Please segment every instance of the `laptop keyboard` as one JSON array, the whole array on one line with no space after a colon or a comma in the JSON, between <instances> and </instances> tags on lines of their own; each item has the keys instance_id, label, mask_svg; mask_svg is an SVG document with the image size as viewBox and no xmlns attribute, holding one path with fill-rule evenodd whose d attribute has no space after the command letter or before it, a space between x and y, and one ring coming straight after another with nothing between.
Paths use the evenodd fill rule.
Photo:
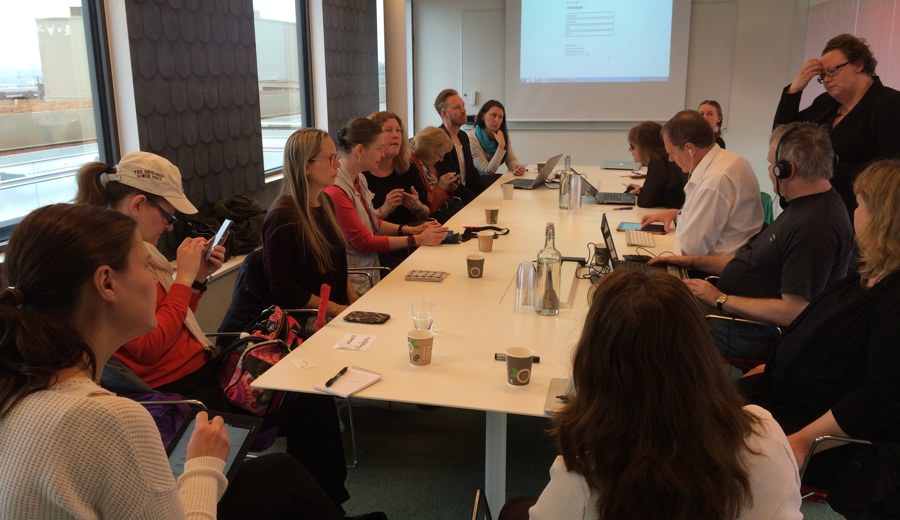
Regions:
<instances>
[{"instance_id":1,"label":"laptop keyboard","mask_svg":"<svg viewBox=\"0 0 900 520\"><path fill-rule=\"evenodd\" d=\"M600 192L596 198L599 203L616 204L635 204L635 198L634 194L626 193Z\"/></svg>"},{"instance_id":2,"label":"laptop keyboard","mask_svg":"<svg viewBox=\"0 0 900 520\"><path fill-rule=\"evenodd\" d=\"M626 230L626 242L628 246L639 247L655 247L655 240L652 234L646 231L636 230Z\"/></svg>"}]
</instances>

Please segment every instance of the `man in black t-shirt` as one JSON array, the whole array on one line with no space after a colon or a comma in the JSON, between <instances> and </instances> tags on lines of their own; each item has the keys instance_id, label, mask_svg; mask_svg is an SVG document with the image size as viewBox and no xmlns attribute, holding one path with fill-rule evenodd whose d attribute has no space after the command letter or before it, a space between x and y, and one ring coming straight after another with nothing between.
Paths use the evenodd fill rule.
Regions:
<instances>
[{"instance_id":1,"label":"man in black t-shirt","mask_svg":"<svg viewBox=\"0 0 900 520\"><path fill-rule=\"evenodd\" d=\"M721 276L716 286L704 280L695 279L684 281L698 300L722 313L775 326L786 326L829 284L845 277L850 264L853 240L853 229L841 199L830 183L833 170L833 153L827 132L824 128L805 123L795 123L778 127L772 134L768 155L769 175L776 192L786 203L786 208L774 222L732 256L685 256L657 257L651 263L670 263ZM712 334L718 348L724 356L763 359L767 357L777 336L777 329L731 320L709 320Z\"/></svg>"}]
</instances>

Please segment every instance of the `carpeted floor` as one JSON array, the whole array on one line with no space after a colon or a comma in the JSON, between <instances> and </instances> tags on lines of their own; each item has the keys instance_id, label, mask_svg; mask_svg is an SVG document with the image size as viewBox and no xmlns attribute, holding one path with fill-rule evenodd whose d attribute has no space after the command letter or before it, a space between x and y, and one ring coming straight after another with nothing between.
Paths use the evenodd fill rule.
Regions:
<instances>
[{"instance_id":1,"label":"carpeted floor","mask_svg":"<svg viewBox=\"0 0 900 520\"><path fill-rule=\"evenodd\" d=\"M474 491L483 485L484 429L485 413L447 408L424 410L412 405L365 402L353 407L359 452L359 466L349 470L347 485L352 498L344 505L349 514L356 514L377 510L384 511L391 520L424 519L434 520L471 518ZM508 423L507 497L526 495L538 496L549 478L548 471L555 454L552 443L546 434L547 419L510 415ZM807 520L832 520L842 518L823 504L804 503L803 512ZM345 435L348 461L350 457L350 437L348 431ZM346 425L346 410L343 414Z\"/></svg>"}]
</instances>

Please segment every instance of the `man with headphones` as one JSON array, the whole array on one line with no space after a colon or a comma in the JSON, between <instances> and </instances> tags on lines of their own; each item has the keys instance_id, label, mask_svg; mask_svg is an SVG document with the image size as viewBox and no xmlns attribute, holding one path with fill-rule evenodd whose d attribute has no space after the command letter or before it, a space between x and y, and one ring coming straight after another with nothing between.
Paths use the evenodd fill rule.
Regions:
<instances>
[{"instance_id":1,"label":"man with headphones","mask_svg":"<svg viewBox=\"0 0 900 520\"><path fill-rule=\"evenodd\" d=\"M712 128L699 112L687 109L677 114L663 126L662 136L669 159L677 164L689 177L684 189L685 201L680 211L676 209L662 211L643 217L641 223L645 225L657 221L662 222L667 232L671 223L677 218L676 239L681 253L691 255L724 255L733 253L762 228L763 216L758 180L748 161L736 153L721 148L715 142Z\"/></svg>"},{"instance_id":2,"label":"man with headphones","mask_svg":"<svg viewBox=\"0 0 900 520\"><path fill-rule=\"evenodd\" d=\"M768 154L769 175L777 194L789 204L774 222L732 256L658 256L649 263L670 263L721 276L716 286L704 280L693 279L684 281L697 299L720 313L781 327L790 324L816 295L829 284L845 278L851 261L853 238L853 229L840 195L833 188L830 181L833 174L834 156L827 129L808 123L794 123L776 128L772 135ZM716 345L725 357L767 359L778 333L777 329L733 320L709 320Z\"/></svg>"}]
</instances>

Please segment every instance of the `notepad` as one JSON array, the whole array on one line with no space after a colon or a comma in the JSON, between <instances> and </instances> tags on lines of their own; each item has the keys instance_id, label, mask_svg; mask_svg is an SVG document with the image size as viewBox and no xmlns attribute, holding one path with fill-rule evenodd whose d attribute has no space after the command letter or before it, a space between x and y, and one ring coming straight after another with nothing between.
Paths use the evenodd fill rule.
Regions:
<instances>
[{"instance_id":1,"label":"notepad","mask_svg":"<svg viewBox=\"0 0 900 520\"><path fill-rule=\"evenodd\" d=\"M344 398L354 394L378 381L382 378L381 374L373 371L353 366L350 366L345 374L338 378L330 387L326 387L324 381L321 385L316 385L315 389Z\"/></svg>"}]
</instances>

